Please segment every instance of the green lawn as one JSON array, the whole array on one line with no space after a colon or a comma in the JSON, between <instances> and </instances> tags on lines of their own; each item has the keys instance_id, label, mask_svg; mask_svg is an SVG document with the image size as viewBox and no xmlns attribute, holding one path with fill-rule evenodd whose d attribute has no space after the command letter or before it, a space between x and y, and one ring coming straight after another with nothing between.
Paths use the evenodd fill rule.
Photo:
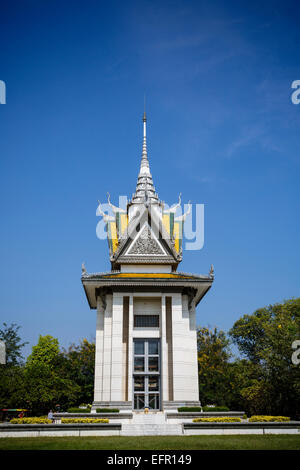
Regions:
<instances>
[{"instance_id":1,"label":"green lawn","mask_svg":"<svg viewBox=\"0 0 300 470\"><path fill-rule=\"evenodd\" d=\"M176 450L254 450L300 450L300 434L298 435L256 435L222 436L171 436L127 437L47 437L25 438L0 438L0 450Z\"/></svg>"}]
</instances>

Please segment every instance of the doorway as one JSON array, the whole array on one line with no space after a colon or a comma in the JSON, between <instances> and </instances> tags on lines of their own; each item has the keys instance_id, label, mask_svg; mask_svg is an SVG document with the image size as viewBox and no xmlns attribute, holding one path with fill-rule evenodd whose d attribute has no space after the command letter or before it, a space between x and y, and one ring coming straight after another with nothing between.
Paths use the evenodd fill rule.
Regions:
<instances>
[{"instance_id":1,"label":"doorway","mask_svg":"<svg viewBox=\"0 0 300 470\"><path fill-rule=\"evenodd\" d=\"M145 408L149 408L149 410L160 410L160 339L134 339L133 378L133 387L134 395L133 406L134 410L141 410Z\"/></svg>"}]
</instances>

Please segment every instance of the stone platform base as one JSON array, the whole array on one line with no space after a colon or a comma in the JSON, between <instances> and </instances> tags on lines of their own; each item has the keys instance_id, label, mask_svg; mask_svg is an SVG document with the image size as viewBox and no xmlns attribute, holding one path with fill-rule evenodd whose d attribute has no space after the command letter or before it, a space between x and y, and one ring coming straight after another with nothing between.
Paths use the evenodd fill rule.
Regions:
<instances>
[{"instance_id":1,"label":"stone platform base","mask_svg":"<svg viewBox=\"0 0 300 470\"><path fill-rule=\"evenodd\" d=\"M183 423L182 426L184 435L237 435L254 434L258 435L271 434L299 434L300 437L300 421L291 421L289 422L273 422L251 423L247 422L237 423Z\"/></svg>"},{"instance_id":2,"label":"stone platform base","mask_svg":"<svg viewBox=\"0 0 300 470\"><path fill-rule=\"evenodd\" d=\"M131 420L120 419L121 422L105 424L47 424L43 425L35 424L21 424L17 425L9 424L0 424L0 437L13 437L72 436L76 437L87 436L130 436L177 435L236 435L255 434L259 435L268 434L297 434L300 436L300 421L261 423L251 423L247 422L237 423L208 423L176 422L168 420L166 413L160 412L147 414L141 413L134 413Z\"/></svg>"},{"instance_id":3,"label":"stone platform base","mask_svg":"<svg viewBox=\"0 0 300 470\"><path fill-rule=\"evenodd\" d=\"M122 428L121 433L122 436L140 436L163 435L182 435L183 433L182 424L173 423L171 424L166 421L166 414L162 412L149 412L147 415L143 412L134 412L132 420L129 424L122 424Z\"/></svg>"},{"instance_id":4,"label":"stone platform base","mask_svg":"<svg viewBox=\"0 0 300 470\"><path fill-rule=\"evenodd\" d=\"M0 438L9 437L64 437L71 436L75 437L92 436L120 436L121 432L121 424L104 424L100 423L94 424L84 424L79 423L75 424L16 424L17 425L9 424L0 424Z\"/></svg>"},{"instance_id":5,"label":"stone platform base","mask_svg":"<svg viewBox=\"0 0 300 470\"><path fill-rule=\"evenodd\" d=\"M96 408L116 408L122 411L138 411L132 409L133 405L132 401L102 401L100 402L93 402L91 412L96 412ZM201 405L200 401L163 401L163 410L159 411L172 410L176 410L180 407L200 407Z\"/></svg>"},{"instance_id":6,"label":"stone platform base","mask_svg":"<svg viewBox=\"0 0 300 470\"><path fill-rule=\"evenodd\" d=\"M164 401L163 404L163 409L166 410L176 410L181 407L201 407L201 405L200 401Z\"/></svg>"}]
</instances>

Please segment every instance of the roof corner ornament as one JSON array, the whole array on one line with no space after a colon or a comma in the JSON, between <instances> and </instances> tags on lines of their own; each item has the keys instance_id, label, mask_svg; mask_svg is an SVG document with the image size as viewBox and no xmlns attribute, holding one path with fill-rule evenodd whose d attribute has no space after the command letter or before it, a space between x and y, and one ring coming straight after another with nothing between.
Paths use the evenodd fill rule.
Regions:
<instances>
[{"instance_id":1,"label":"roof corner ornament","mask_svg":"<svg viewBox=\"0 0 300 470\"><path fill-rule=\"evenodd\" d=\"M112 210L114 214L119 213L126 213L126 210L123 209L113 205L110 200L110 193L108 192L107 191L108 203Z\"/></svg>"},{"instance_id":2,"label":"roof corner ornament","mask_svg":"<svg viewBox=\"0 0 300 470\"><path fill-rule=\"evenodd\" d=\"M103 218L105 223L107 223L109 221L114 221L115 219L116 218L107 214L102 210L100 201L98 199L98 208L99 216L100 214Z\"/></svg>"},{"instance_id":3,"label":"roof corner ornament","mask_svg":"<svg viewBox=\"0 0 300 470\"><path fill-rule=\"evenodd\" d=\"M85 265L85 264L83 261L81 268L82 272L82 276L83 276L87 275L87 271Z\"/></svg>"},{"instance_id":4,"label":"roof corner ornament","mask_svg":"<svg viewBox=\"0 0 300 470\"><path fill-rule=\"evenodd\" d=\"M213 264L211 264L210 273L209 271L209 276L212 278L214 278L214 268Z\"/></svg>"},{"instance_id":5,"label":"roof corner ornament","mask_svg":"<svg viewBox=\"0 0 300 470\"><path fill-rule=\"evenodd\" d=\"M175 221L180 221L184 222L187 216L190 214L191 210L191 201L188 202L188 207L187 212L182 215L175 218Z\"/></svg>"},{"instance_id":6,"label":"roof corner ornament","mask_svg":"<svg viewBox=\"0 0 300 470\"><path fill-rule=\"evenodd\" d=\"M181 194L183 193L180 193L179 196L179 200L177 204L175 204L168 209L163 212L166 214L171 213L175 214L178 208L181 207Z\"/></svg>"}]
</instances>

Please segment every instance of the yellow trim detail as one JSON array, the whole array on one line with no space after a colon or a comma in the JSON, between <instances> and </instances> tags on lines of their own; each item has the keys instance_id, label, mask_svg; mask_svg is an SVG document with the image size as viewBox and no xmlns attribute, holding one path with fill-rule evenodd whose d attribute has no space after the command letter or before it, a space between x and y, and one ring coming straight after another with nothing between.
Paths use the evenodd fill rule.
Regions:
<instances>
[{"instance_id":1,"label":"yellow trim detail","mask_svg":"<svg viewBox=\"0 0 300 470\"><path fill-rule=\"evenodd\" d=\"M175 249L178 253L179 251L179 239L180 235L179 224L180 223L176 222L174 224L174 233Z\"/></svg>"},{"instance_id":2,"label":"yellow trim detail","mask_svg":"<svg viewBox=\"0 0 300 470\"><path fill-rule=\"evenodd\" d=\"M117 235L116 222L112 222L110 223L111 235L112 245L113 253L117 250L118 246L118 240Z\"/></svg>"},{"instance_id":3,"label":"yellow trim detail","mask_svg":"<svg viewBox=\"0 0 300 470\"><path fill-rule=\"evenodd\" d=\"M102 277L109 278L164 278L177 279L175 278L182 279L194 279L190 276L186 276L178 274L164 273L117 273L119 274L105 275Z\"/></svg>"},{"instance_id":4,"label":"yellow trim detail","mask_svg":"<svg viewBox=\"0 0 300 470\"><path fill-rule=\"evenodd\" d=\"M168 214L163 214L162 219L164 226L170 236L170 215Z\"/></svg>"},{"instance_id":5,"label":"yellow trim detail","mask_svg":"<svg viewBox=\"0 0 300 470\"><path fill-rule=\"evenodd\" d=\"M128 215L126 214L120 214L120 225L121 233L123 234L126 229L128 225Z\"/></svg>"}]
</instances>

